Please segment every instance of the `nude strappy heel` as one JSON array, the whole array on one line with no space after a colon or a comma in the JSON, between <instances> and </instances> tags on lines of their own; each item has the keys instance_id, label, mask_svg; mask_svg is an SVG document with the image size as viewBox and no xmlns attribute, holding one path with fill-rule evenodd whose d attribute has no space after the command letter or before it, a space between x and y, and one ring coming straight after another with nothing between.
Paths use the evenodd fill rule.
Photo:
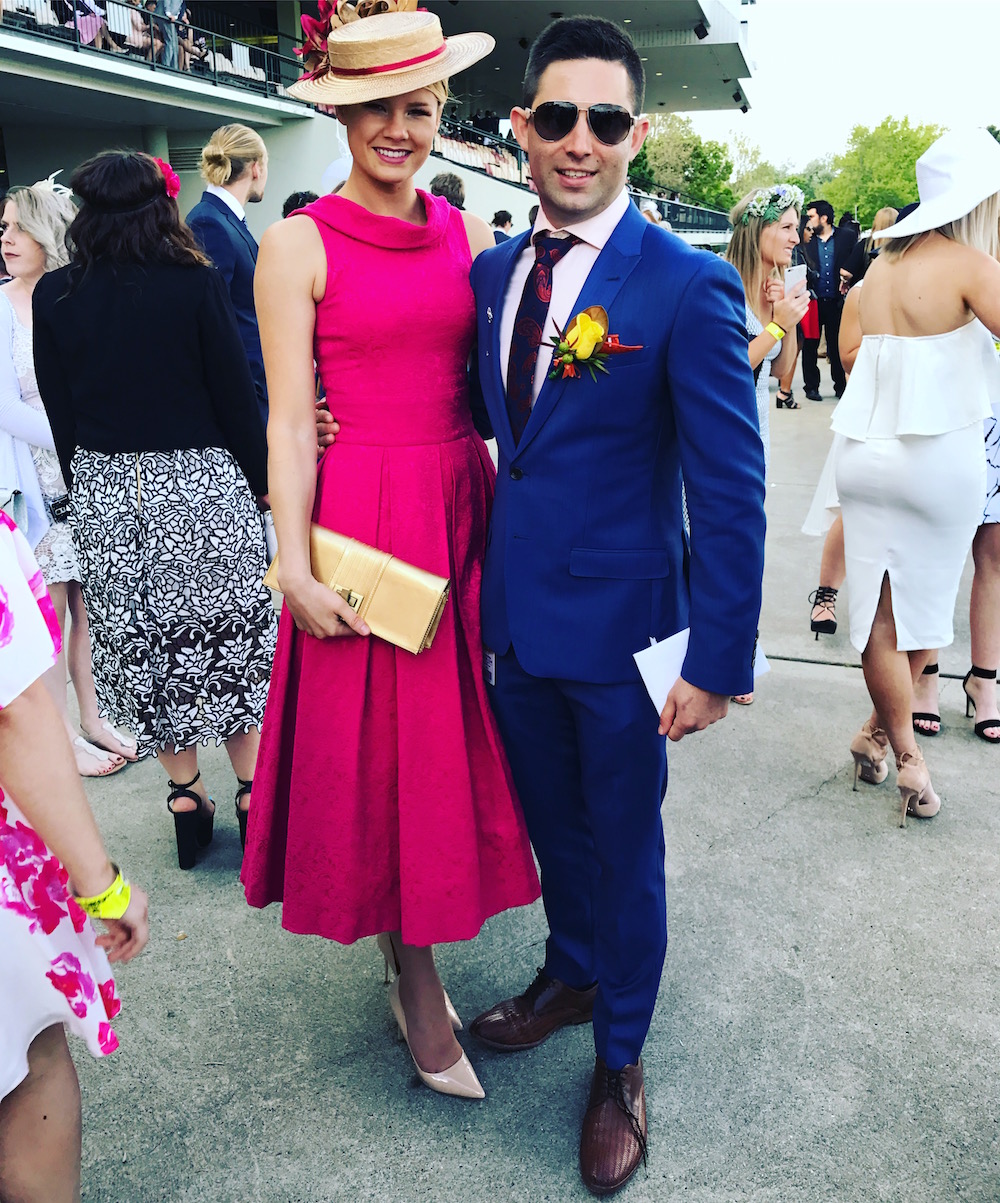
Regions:
<instances>
[{"instance_id":1,"label":"nude strappy heel","mask_svg":"<svg viewBox=\"0 0 1000 1203\"><path fill-rule=\"evenodd\" d=\"M856 790L859 778L869 784L879 784L884 781L888 773L888 767L885 763L888 749L888 737L885 731L872 725L870 718L852 740L850 750L855 762L853 789Z\"/></svg>"},{"instance_id":2,"label":"nude strappy heel","mask_svg":"<svg viewBox=\"0 0 1000 1203\"><path fill-rule=\"evenodd\" d=\"M937 814L940 809L940 800L932 788L928 772L920 750L913 753L904 753L896 758L897 772L897 784L901 799L901 817L900 826L904 828L907 814L922 819L928 819Z\"/></svg>"}]
</instances>

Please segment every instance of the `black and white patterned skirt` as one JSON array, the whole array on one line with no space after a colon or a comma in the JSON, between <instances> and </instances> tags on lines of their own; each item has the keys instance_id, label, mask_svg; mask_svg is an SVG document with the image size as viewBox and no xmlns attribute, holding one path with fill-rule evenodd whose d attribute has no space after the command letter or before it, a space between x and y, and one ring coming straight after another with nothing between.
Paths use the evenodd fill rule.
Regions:
<instances>
[{"instance_id":1,"label":"black and white patterned skirt","mask_svg":"<svg viewBox=\"0 0 1000 1203\"><path fill-rule=\"evenodd\" d=\"M172 745L179 750L214 739L218 743L261 724L276 639L276 621L269 592L261 583L266 567L261 520L248 483L227 449L105 454L78 449L74 457L71 518L91 636L94 675L100 712L135 734L141 756Z\"/></svg>"}]
</instances>

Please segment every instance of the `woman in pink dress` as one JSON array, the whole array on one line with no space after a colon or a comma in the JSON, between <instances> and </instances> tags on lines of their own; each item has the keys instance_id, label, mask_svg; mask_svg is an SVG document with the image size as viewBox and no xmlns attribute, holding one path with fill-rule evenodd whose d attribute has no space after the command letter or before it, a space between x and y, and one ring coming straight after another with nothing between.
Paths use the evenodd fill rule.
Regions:
<instances>
[{"instance_id":1,"label":"woman in pink dress","mask_svg":"<svg viewBox=\"0 0 1000 1203\"><path fill-rule=\"evenodd\" d=\"M107 856L84 795L59 714L40 678L57 659L61 638L55 612L28 544L6 513L0 512L0 1035L0 1198L66 1203L80 1198L80 1094L63 1027L83 1038L94 1056L108 1055L119 1046L111 1022L121 1009L108 961L129 960L142 949L148 936L145 894L124 881ZM87 915L102 918L107 931L98 936Z\"/></svg>"},{"instance_id":2,"label":"woman in pink dress","mask_svg":"<svg viewBox=\"0 0 1000 1203\"><path fill-rule=\"evenodd\" d=\"M303 99L335 104L351 145L353 168L345 187L268 230L261 244L255 290L270 397L269 480L285 601L254 786L243 877L251 906L283 901L283 926L347 943L376 934L395 977L389 1000L424 1082L445 1093L481 1099L483 1091L453 1032L460 1025L436 974L431 945L473 938L489 915L535 900L539 890L525 827L485 692L479 612L480 575L495 475L485 447L472 425L466 377L474 326L474 302L468 276L473 254L494 244L487 224L415 188L414 176L430 153L447 93L444 77L488 54L494 41L482 33L444 39L438 19L429 13L404 10L355 20L332 31L318 69L293 89ZM310 519L451 580L451 593L432 648L415 656L375 637L344 600L311 576L308 545ZM315 472L314 356L340 433Z\"/></svg>"}]
</instances>

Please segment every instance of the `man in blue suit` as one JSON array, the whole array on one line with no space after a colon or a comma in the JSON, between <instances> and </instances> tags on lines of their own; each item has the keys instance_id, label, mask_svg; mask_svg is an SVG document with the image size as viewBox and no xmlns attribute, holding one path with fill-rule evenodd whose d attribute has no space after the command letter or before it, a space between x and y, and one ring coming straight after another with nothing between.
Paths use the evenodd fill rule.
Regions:
<instances>
[{"instance_id":1,"label":"man in blue suit","mask_svg":"<svg viewBox=\"0 0 1000 1203\"><path fill-rule=\"evenodd\" d=\"M267 152L259 135L248 127L235 124L222 127L213 134L202 155L202 173L207 185L201 199L189 212L186 220L200 245L226 281L257 393L258 404L266 427L268 410L266 382L253 293L253 283L258 246L246 223L246 205L262 201L267 178Z\"/></svg>"},{"instance_id":2,"label":"man in blue suit","mask_svg":"<svg viewBox=\"0 0 1000 1203\"><path fill-rule=\"evenodd\" d=\"M660 810L666 787L665 735L675 741L726 716L729 696L750 691L763 566L764 472L740 281L732 267L645 221L627 196L626 171L647 134L642 63L624 31L609 21L583 17L556 20L530 50L522 106L511 113L513 131L528 155L541 206L534 229L480 255L473 266L481 385L499 451L499 474L481 590L486 678L538 859L549 930L544 967L526 992L499 1004L476 1019L471 1030L489 1046L503 1050L532 1049L562 1025L592 1021L597 1059L579 1147L582 1178L595 1194L617 1190L645 1158L647 1133L641 1052L655 1004L666 948L664 838ZM585 365L559 364L552 379L550 336L591 305L608 314L608 333L635 350L609 356L594 380ZM689 626L687 657L657 724L632 654ZM689 539L682 519L682 478L690 517Z\"/></svg>"}]
</instances>

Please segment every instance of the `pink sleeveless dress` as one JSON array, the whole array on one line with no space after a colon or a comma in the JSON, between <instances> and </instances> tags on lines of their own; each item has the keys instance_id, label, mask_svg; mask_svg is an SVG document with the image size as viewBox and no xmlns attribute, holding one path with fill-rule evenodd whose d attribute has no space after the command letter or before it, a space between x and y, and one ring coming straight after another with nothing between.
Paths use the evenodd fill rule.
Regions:
<instances>
[{"instance_id":1,"label":"pink sleeveless dress","mask_svg":"<svg viewBox=\"0 0 1000 1203\"><path fill-rule=\"evenodd\" d=\"M401 928L404 942L421 945L472 938L490 915L537 899L539 888L524 822L485 691L479 605L482 560L495 476L485 445L472 427L465 370L474 332L474 299L468 279L471 260L462 216L445 201L421 192L428 219L425 227L376 215L339 196L325 196L306 209L322 236L328 267L327 289L316 313L315 356L340 434L319 465L314 520L452 580L451 594L432 648L415 656L374 637L318 640L297 630L288 612L283 612L255 779L242 877L250 906L283 901L283 927L348 943L364 936Z\"/></svg>"}]
</instances>

